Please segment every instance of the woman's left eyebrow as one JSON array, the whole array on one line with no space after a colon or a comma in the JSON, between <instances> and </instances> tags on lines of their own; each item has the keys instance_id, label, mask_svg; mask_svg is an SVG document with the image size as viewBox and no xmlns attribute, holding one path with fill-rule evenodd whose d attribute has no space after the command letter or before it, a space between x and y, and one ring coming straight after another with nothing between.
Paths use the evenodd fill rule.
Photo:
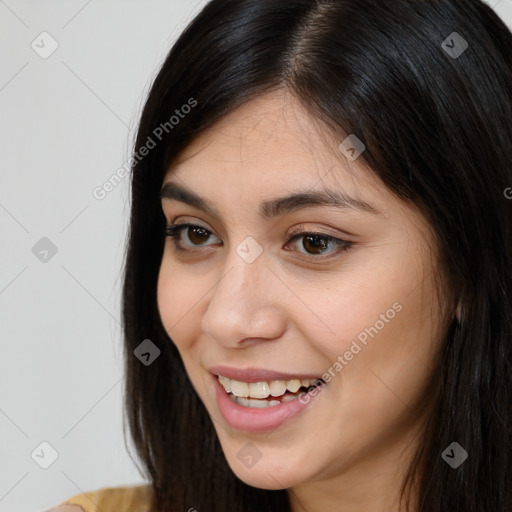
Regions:
<instances>
[{"instance_id":1,"label":"woman's left eyebrow","mask_svg":"<svg viewBox=\"0 0 512 512\"><path fill-rule=\"evenodd\" d=\"M383 215L374 205L360 199L351 197L342 192L335 192L330 190L312 191L298 191L283 197L268 200L261 203L259 212L262 217L268 219L298 210L313 206L333 206L345 210L355 210L378 215ZM191 190L181 185L171 182L167 182L163 187L160 193L160 199L164 199L180 201L198 209L202 210L212 216L219 217L219 212L213 203L201 197Z\"/></svg>"}]
</instances>

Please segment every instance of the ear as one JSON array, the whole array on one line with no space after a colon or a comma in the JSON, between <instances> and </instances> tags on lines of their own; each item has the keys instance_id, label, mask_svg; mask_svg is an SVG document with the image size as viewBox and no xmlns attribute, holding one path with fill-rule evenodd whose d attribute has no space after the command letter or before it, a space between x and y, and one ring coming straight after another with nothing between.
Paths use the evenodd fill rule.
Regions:
<instances>
[{"instance_id":1,"label":"ear","mask_svg":"<svg viewBox=\"0 0 512 512\"><path fill-rule=\"evenodd\" d=\"M459 301L456 309L455 314L454 316L456 317L458 322L460 322L461 316L461 301Z\"/></svg>"}]
</instances>

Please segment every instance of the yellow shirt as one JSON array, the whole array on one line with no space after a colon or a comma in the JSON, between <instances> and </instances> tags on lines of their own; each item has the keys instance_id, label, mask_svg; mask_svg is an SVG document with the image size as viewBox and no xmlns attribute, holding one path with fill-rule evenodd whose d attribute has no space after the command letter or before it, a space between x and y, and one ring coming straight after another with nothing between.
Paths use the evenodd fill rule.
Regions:
<instances>
[{"instance_id":1,"label":"yellow shirt","mask_svg":"<svg viewBox=\"0 0 512 512\"><path fill-rule=\"evenodd\" d=\"M136 486L130 486L103 488L97 490L76 495L46 512L147 512L149 506L151 489L151 485L138 485Z\"/></svg>"}]
</instances>

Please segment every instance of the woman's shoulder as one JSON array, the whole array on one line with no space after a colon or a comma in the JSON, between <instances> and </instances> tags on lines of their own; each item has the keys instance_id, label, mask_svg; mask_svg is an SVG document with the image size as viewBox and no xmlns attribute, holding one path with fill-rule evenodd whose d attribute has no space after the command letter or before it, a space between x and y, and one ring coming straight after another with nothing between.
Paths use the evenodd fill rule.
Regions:
<instances>
[{"instance_id":1,"label":"woman's shoulder","mask_svg":"<svg viewBox=\"0 0 512 512\"><path fill-rule=\"evenodd\" d=\"M147 512L149 508L151 492L151 486L146 484L141 485L112 487L105 487L97 490L75 495L45 512Z\"/></svg>"}]
</instances>

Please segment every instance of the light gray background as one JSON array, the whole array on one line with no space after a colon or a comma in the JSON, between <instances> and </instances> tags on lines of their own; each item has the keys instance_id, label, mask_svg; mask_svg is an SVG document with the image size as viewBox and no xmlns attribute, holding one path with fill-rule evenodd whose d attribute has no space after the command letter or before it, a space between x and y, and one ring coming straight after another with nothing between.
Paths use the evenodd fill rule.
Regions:
<instances>
[{"instance_id":1,"label":"light gray background","mask_svg":"<svg viewBox=\"0 0 512 512\"><path fill-rule=\"evenodd\" d=\"M142 479L125 449L122 428L122 349L120 323L121 271L129 212L129 177L99 201L93 195L93 190L108 180L127 160L143 101L153 78L173 41L206 0L88 0L34 1L0 0L0 139L0 257L0 512L39 512L75 494L110 486L140 484ZM512 29L512 0L488 1ZM57 254L36 253L31 249L45 236L57 247ZM32 42L43 56L55 43L41 33L47 31L59 46L49 58L42 58L31 46ZM39 466L52 460L51 448L40 443L48 442L59 456L46 470Z\"/></svg>"}]
</instances>

